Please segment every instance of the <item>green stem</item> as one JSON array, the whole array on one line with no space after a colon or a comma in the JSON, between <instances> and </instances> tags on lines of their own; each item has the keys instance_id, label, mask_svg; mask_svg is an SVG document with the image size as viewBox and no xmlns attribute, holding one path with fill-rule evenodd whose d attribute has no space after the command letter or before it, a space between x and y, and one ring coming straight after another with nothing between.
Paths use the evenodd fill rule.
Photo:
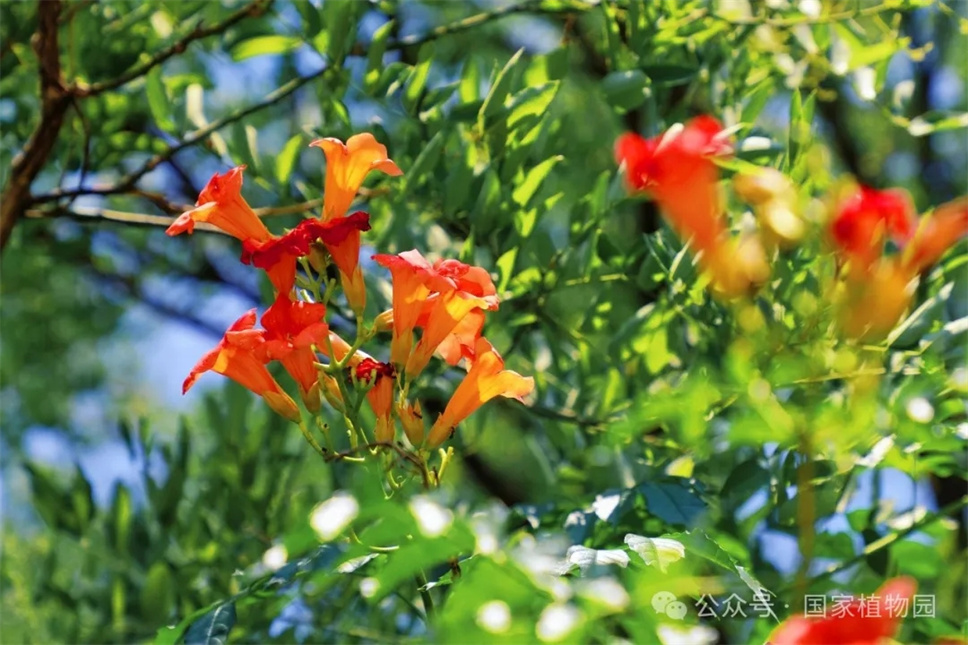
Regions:
<instances>
[{"instance_id":1,"label":"green stem","mask_svg":"<svg viewBox=\"0 0 968 645\"><path fill-rule=\"evenodd\" d=\"M433 617L435 611L434 604L430 591L426 586L428 584L426 576L421 569L416 576L416 582L424 605L426 617L427 617L428 621Z\"/></svg>"},{"instance_id":2,"label":"green stem","mask_svg":"<svg viewBox=\"0 0 968 645\"><path fill-rule=\"evenodd\" d=\"M303 436L323 459L327 458L326 450L321 447L303 421L300 421L298 425Z\"/></svg>"},{"instance_id":3,"label":"green stem","mask_svg":"<svg viewBox=\"0 0 968 645\"><path fill-rule=\"evenodd\" d=\"M815 531L816 517L816 502L815 493L812 482L814 478L814 464L812 460L812 447L809 432L801 427L799 448L805 459L804 463L797 469L797 494L798 498L797 515L799 530L799 548L801 556L801 561L796 578L796 606L800 606L808 590L809 581L808 576L814 553L816 535Z\"/></svg>"}]
</instances>

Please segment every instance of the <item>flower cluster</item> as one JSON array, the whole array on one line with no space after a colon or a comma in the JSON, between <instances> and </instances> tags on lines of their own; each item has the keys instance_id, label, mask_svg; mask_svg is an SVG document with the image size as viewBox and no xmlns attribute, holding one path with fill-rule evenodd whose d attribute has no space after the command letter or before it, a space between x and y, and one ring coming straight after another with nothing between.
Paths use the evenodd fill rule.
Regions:
<instances>
[{"instance_id":1,"label":"flower cluster","mask_svg":"<svg viewBox=\"0 0 968 645\"><path fill-rule=\"evenodd\" d=\"M765 168L754 174L736 174L733 179L733 191L753 208L758 224L757 230L732 235L719 187L719 168L715 161L731 155L732 150L727 133L716 119L704 115L650 140L633 133L625 133L615 144L616 161L624 166L628 186L633 193L646 192L654 199L677 234L689 243L701 268L709 275L715 295L728 299L752 295L771 275L770 256L802 240L808 228L800 213L799 197L793 183L777 170ZM896 325L910 304L916 277L940 259L947 249L968 232L968 197L938 207L932 214L918 220L909 196L904 190L877 190L847 183L833 201L828 232L842 269L835 293L840 300L840 327L846 336L857 339L880 339ZM885 247L890 239L902 252L889 256Z\"/></svg>"},{"instance_id":2,"label":"flower cluster","mask_svg":"<svg viewBox=\"0 0 968 645\"><path fill-rule=\"evenodd\" d=\"M358 413L363 394L376 418L371 437L377 446L394 444L397 418L414 448L436 448L450 436L457 426L485 402L497 396L521 398L533 391L534 380L505 369L503 360L483 334L485 312L497 309L500 300L488 271L453 260L428 261L418 250L372 257L378 264L389 269L392 279L392 309L379 315L368 328L364 323L366 287L360 264L361 235L370 229L369 214L360 211L347 214L366 176L375 169L393 177L403 173L371 134L363 133L344 142L329 137L311 143L323 150L327 161L322 216L307 218L283 235L273 235L241 195L243 165L213 177L201 193L195 208L179 216L166 231L170 236L193 231L198 222L205 222L242 241L241 262L264 269L276 291L275 300L261 317L261 329L256 329L256 310L249 311L228 329L220 343L193 368L182 389L187 392L203 372L214 371L230 378L262 397L274 411L299 424L309 439L299 407L267 370L267 364L277 360L294 380L307 411L318 414L323 398L345 417L355 446L355 432L370 441L360 426ZM436 354L455 367L463 362L468 372L427 433L420 403L408 400L410 386ZM357 320L358 335L352 345L330 329L326 321L327 306L339 286ZM362 351L361 346L381 332L392 331L388 362L383 362ZM326 279L329 262L335 265L339 280Z\"/></svg>"}]
</instances>

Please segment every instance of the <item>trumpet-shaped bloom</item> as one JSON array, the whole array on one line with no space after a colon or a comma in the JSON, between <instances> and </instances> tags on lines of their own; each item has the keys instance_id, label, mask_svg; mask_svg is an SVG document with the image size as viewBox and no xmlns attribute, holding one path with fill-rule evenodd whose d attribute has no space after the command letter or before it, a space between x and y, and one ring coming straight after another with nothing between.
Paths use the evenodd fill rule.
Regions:
<instances>
[{"instance_id":1,"label":"trumpet-shaped bloom","mask_svg":"<svg viewBox=\"0 0 968 645\"><path fill-rule=\"evenodd\" d=\"M425 302L433 292L443 292L455 290L454 282L439 274L429 262L416 249L395 255L378 254L373 256L374 261L390 270L392 278L393 333L391 343L391 363L401 367L406 365L413 346L412 332L417 323Z\"/></svg>"},{"instance_id":2,"label":"trumpet-shaped bloom","mask_svg":"<svg viewBox=\"0 0 968 645\"><path fill-rule=\"evenodd\" d=\"M431 429L427 442L428 447L435 448L448 438L459 424L486 402L497 396L521 399L534 389L534 379L509 370L504 370L504 361L486 338L479 338L476 343L474 360L466 376L458 386L444 410Z\"/></svg>"},{"instance_id":3,"label":"trumpet-shaped bloom","mask_svg":"<svg viewBox=\"0 0 968 645\"><path fill-rule=\"evenodd\" d=\"M327 160L324 201L323 220L328 221L346 213L368 173L373 170L379 170L391 176L398 176L403 173L396 164L388 158L386 147L376 141L371 133L362 133L350 137L345 144L337 138L324 138L313 141L310 145L322 148Z\"/></svg>"},{"instance_id":4,"label":"trumpet-shaped bloom","mask_svg":"<svg viewBox=\"0 0 968 645\"><path fill-rule=\"evenodd\" d=\"M181 214L168 228L166 232L170 237L185 232L191 234L197 222L207 222L242 241L249 240L266 241L271 235L261 220L241 196L241 188L243 181L242 173L246 166L242 165L232 169L222 175L216 173L201 192L196 203L196 208Z\"/></svg>"},{"instance_id":5,"label":"trumpet-shaped bloom","mask_svg":"<svg viewBox=\"0 0 968 645\"><path fill-rule=\"evenodd\" d=\"M710 116L701 116L680 127L671 129L658 138L646 139L634 133L627 133L616 141L615 152L617 161L625 165L627 183L632 190L649 192L658 203L682 239L691 239L695 250L707 250L717 245L727 232L717 187L718 170L712 158L730 153L731 149L722 132L722 125Z\"/></svg>"},{"instance_id":6,"label":"trumpet-shaped bloom","mask_svg":"<svg viewBox=\"0 0 968 645\"><path fill-rule=\"evenodd\" d=\"M359 263L359 258L361 243L361 232L370 230L369 215L361 210L343 218L331 220L323 224L325 230L321 237L340 273L343 289L351 308L357 315L361 315L365 307L366 301L365 285Z\"/></svg>"},{"instance_id":7,"label":"trumpet-shaped bloom","mask_svg":"<svg viewBox=\"0 0 968 645\"><path fill-rule=\"evenodd\" d=\"M217 346L203 357L190 372L183 385L183 393L187 392L195 383L199 375L207 371L214 371L230 378L263 398L272 409L281 415L296 422L300 421L300 413L295 403L283 390L266 368L265 341L262 330L254 330L257 310L253 309L233 323Z\"/></svg>"},{"instance_id":8,"label":"trumpet-shaped bloom","mask_svg":"<svg viewBox=\"0 0 968 645\"><path fill-rule=\"evenodd\" d=\"M407 360L406 373L411 379L415 377L425 368L438 346L449 337L462 321L473 312L488 308L489 302L484 298L472 296L462 291L453 290L435 296L427 300L427 314L424 321L418 319L418 323L422 322L423 334ZM462 340L457 336L458 343Z\"/></svg>"},{"instance_id":9,"label":"trumpet-shaped bloom","mask_svg":"<svg viewBox=\"0 0 968 645\"><path fill-rule=\"evenodd\" d=\"M392 365L386 363L382 363L371 358L365 358L353 369L354 376L357 381L363 383L368 383L372 386L367 392L367 399L377 419L374 435L376 441L383 442L394 441L394 428L392 419L393 405L393 392L395 377L395 371Z\"/></svg>"},{"instance_id":10,"label":"trumpet-shaped bloom","mask_svg":"<svg viewBox=\"0 0 968 645\"><path fill-rule=\"evenodd\" d=\"M244 240L241 261L266 270L271 276L278 275L283 280L288 280L288 289L276 288L280 291L290 292L295 279L296 260L309 254L315 241L321 240L329 251L341 273L344 287L351 304L360 312L365 305L365 291L358 265L360 242L360 232L370 230L369 217L365 212L357 212L350 216L324 223L314 218L304 220L283 236L271 236L265 241Z\"/></svg>"},{"instance_id":11,"label":"trumpet-shaped bloom","mask_svg":"<svg viewBox=\"0 0 968 645\"><path fill-rule=\"evenodd\" d=\"M884 336L895 326L909 306L914 293L913 286L918 275L937 261L959 239L968 233L968 198L963 198L938 207L933 213L917 221L908 197L903 191L876 191L860 188L843 200L831 227L831 234L843 259L848 263L845 282L841 287L841 327L847 336L858 339L875 340ZM889 236L903 247L900 255L886 256L882 247Z\"/></svg>"},{"instance_id":12,"label":"trumpet-shaped bloom","mask_svg":"<svg viewBox=\"0 0 968 645\"><path fill-rule=\"evenodd\" d=\"M964 197L938 207L931 215L921 218L920 225L905 250L903 258L904 265L912 272L919 274L938 261L947 250L968 233L968 197Z\"/></svg>"},{"instance_id":13,"label":"trumpet-shaped bloom","mask_svg":"<svg viewBox=\"0 0 968 645\"><path fill-rule=\"evenodd\" d=\"M473 362L476 342L482 333L485 320L485 311L479 308L471 311L458 321L456 325L451 331L439 344L436 349L436 354L452 366L458 365L463 358ZM429 321L430 310L423 312L418 322L418 327L426 327Z\"/></svg>"},{"instance_id":14,"label":"trumpet-shaped bloom","mask_svg":"<svg viewBox=\"0 0 968 645\"><path fill-rule=\"evenodd\" d=\"M887 607L909 603L917 588L917 582L909 577L899 577L887 581L873 595L883 607L877 615L863 609L862 600L858 599L828 616L820 617L795 616L788 619L776 628L766 641L774 645L877 645L888 642L897 634L902 618L897 613L888 611Z\"/></svg>"},{"instance_id":15,"label":"trumpet-shaped bloom","mask_svg":"<svg viewBox=\"0 0 968 645\"><path fill-rule=\"evenodd\" d=\"M843 258L851 263L853 273L861 273L867 271L875 261L882 255L885 243L889 238L902 245L909 241L914 231L916 220L913 205L907 192L902 190L887 190L881 191L862 186L848 188L838 205L836 214L830 226L830 234Z\"/></svg>"},{"instance_id":16,"label":"trumpet-shaped bloom","mask_svg":"<svg viewBox=\"0 0 968 645\"><path fill-rule=\"evenodd\" d=\"M265 329L264 336L266 340L264 347L266 358L270 360L279 360L297 383L303 400L308 410L315 412L319 410L320 398L316 357L312 345L322 345L329 334L329 327L324 321L326 310L325 304L294 301L285 294L279 294L272 306L267 309L262 318L262 324Z\"/></svg>"},{"instance_id":17,"label":"trumpet-shaped bloom","mask_svg":"<svg viewBox=\"0 0 968 645\"><path fill-rule=\"evenodd\" d=\"M232 169L223 175L215 174L200 194L196 208L180 215L168 228L166 233L171 236L186 232L191 234L197 222L207 222L242 241L244 250L241 261L248 263L249 249L257 249L266 244L271 244L275 238L241 195L244 165ZM274 261L256 265L264 269L278 292L289 294L295 281L295 257L280 254L274 257Z\"/></svg>"}]
</instances>

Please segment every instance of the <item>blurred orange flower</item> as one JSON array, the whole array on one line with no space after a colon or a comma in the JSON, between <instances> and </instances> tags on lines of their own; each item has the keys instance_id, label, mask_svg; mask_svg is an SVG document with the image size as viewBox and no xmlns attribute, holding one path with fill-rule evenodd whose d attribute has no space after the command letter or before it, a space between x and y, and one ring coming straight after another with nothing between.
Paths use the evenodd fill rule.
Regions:
<instances>
[{"instance_id":1,"label":"blurred orange flower","mask_svg":"<svg viewBox=\"0 0 968 645\"><path fill-rule=\"evenodd\" d=\"M262 330L255 330L256 310L254 309L245 314L230 326L217 346L203 357L190 372L183 385L183 393L187 392L195 383L199 375L207 371L214 371L230 378L263 398L272 410L295 422L300 422L300 413L295 403L284 391L265 367L266 360L264 349L265 341Z\"/></svg>"},{"instance_id":2,"label":"blurred orange flower","mask_svg":"<svg viewBox=\"0 0 968 645\"><path fill-rule=\"evenodd\" d=\"M853 338L872 340L881 338L893 329L910 305L917 276L938 261L951 246L968 233L968 198L961 198L938 207L933 213L917 219L909 196L902 190L879 191L859 186L846 188L846 196L841 198L830 226L830 234L840 257L847 265L844 274L845 282L840 286L841 327L846 335ZM892 238L902 250L899 254L889 255L885 253L885 242Z\"/></svg>"},{"instance_id":3,"label":"blurred orange flower","mask_svg":"<svg viewBox=\"0 0 968 645\"><path fill-rule=\"evenodd\" d=\"M477 340L475 348L475 357L466 376L458 386L444 410L431 429L427 442L428 448L435 448L448 439L459 424L486 402L497 396L521 399L534 389L534 379L509 370L504 370L504 361L490 343L483 337Z\"/></svg>"},{"instance_id":4,"label":"blurred orange flower","mask_svg":"<svg viewBox=\"0 0 968 645\"><path fill-rule=\"evenodd\" d=\"M880 609L877 616L865 610L860 599L839 607L837 612L827 617L794 616L788 619L776 628L767 640L770 645L878 645L888 642L896 635L901 623L901 617L887 610L889 603L909 603L917 588L917 582L911 577L898 577L888 581L871 596L877 599Z\"/></svg>"},{"instance_id":5,"label":"blurred orange flower","mask_svg":"<svg viewBox=\"0 0 968 645\"><path fill-rule=\"evenodd\" d=\"M617 140L615 147L616 161L625 166L626 180L631 191L645 191L653 197L676 232L699 256L699 264L712 276L714 292L727 298L741 297L761 285L769 277L769 267L760 241L749 236L738 242L730 237L718 189L719 170L713 158L730 154L732 149L719 122L711 116L700 116L683 125L671 128L662 136L646 139L634 133L626 133Z\"/></svg>"},{"instance_id":6,"label":"blurred orange flower","mask_svg":"<svg viewBox=\"0 0 968 645\"><path fill-rule=\"evenodd\" d=\"M679 235L685 240L690 240L696 251L710 250L720 242L727 232L717 187L719 172L712 158L730 153L731 148L722 133L722 126L714 117L700 116L683 126L671 129L659 137L646 139L635 133L626 133L617 140L615 150L617 162L625 164L627 184L633 191L646 191L657 201Z\"/></svg>"},{"instance_id":7,"label":"blurred orange flower","mask_svg":"<svg viewBox=\"0 0 968 645\"><path fill-rule=\"evenodd\" d=\"M880 191L862 185L847 189L838 204L836 214L830 226L830 233L843 258L852 264L853 271L863 272L869 270L873 262L882 256L885 242L891 238L901 246L909 240L914 231L916 219L913 205L907 191L896 189Z\"/></svg>"}]
</instances>

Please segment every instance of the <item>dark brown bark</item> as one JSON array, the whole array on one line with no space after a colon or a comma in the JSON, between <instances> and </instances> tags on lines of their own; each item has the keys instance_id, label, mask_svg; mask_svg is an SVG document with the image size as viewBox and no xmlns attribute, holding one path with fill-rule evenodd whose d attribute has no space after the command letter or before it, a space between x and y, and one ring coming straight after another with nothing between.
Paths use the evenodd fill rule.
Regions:
<instances>
[{"instance_id":1,"label":"dark brown bark","mask_svg":"<svg viewBox=\"0 0 968 645\"><path fill-rule=\"evenodd\" d=\"M58 41L58 21L61 10L61 0L39 0L38 5L38 29L32 40L39 62L41 100L41 118L22 151L13 161L10 177L0 198L0 251L5 247L16 223L23 215L29 203L31 184L45 164L56 142L67 110L71 103L71 94L64 85L60 67Z\"/></svg>"}]
</instances>

